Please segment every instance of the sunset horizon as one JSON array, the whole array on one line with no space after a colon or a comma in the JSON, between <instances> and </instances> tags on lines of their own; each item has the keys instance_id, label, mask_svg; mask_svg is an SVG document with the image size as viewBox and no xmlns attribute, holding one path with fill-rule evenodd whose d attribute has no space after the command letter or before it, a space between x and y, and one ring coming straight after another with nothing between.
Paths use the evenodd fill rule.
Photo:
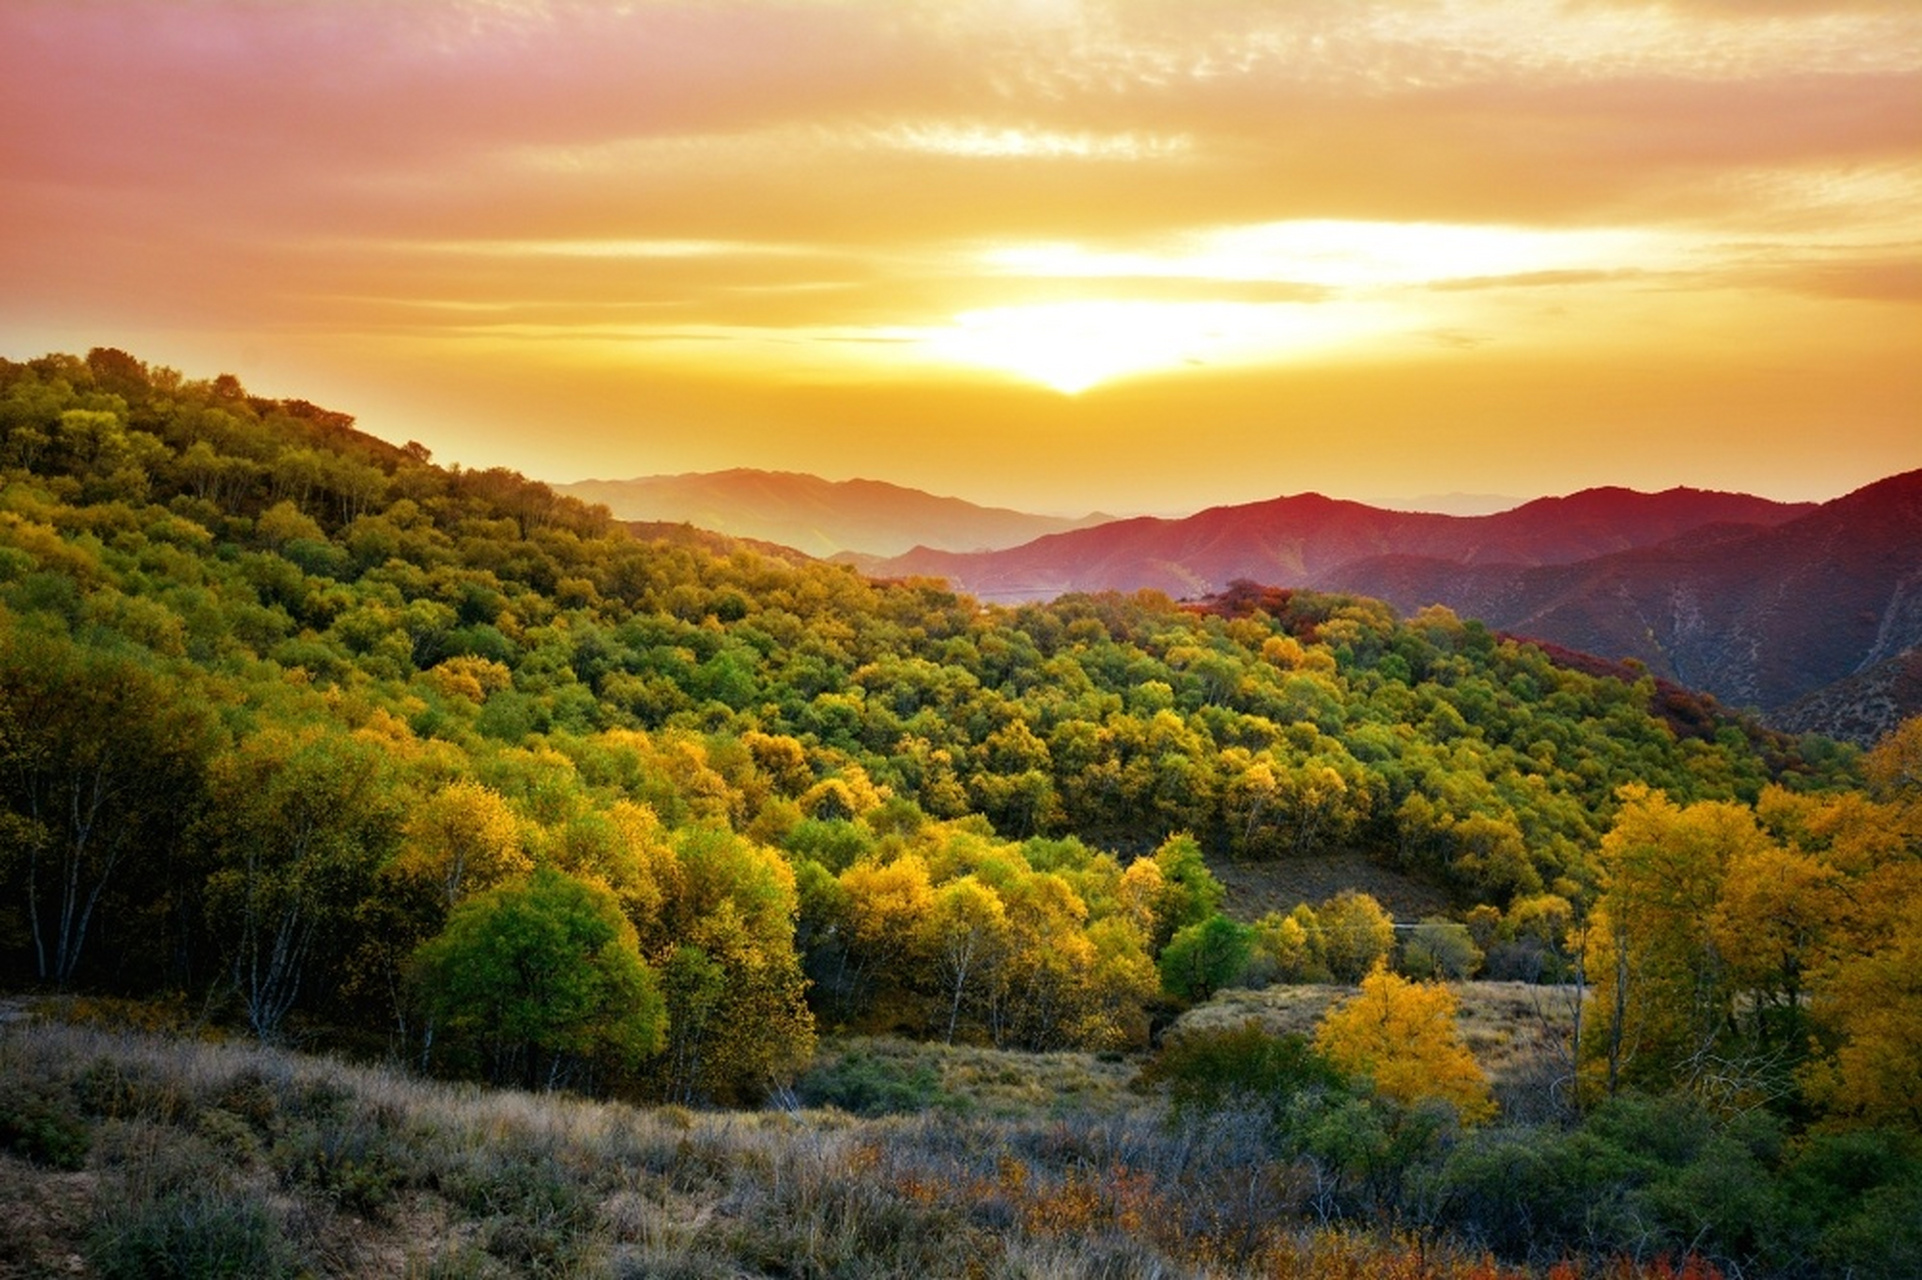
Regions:
<instances>
[{"instance_id":1,"label":"sunset horizon","mask_svg":"<svg viewBox=\"0 0 1922 1280\"><path fill-rule=\"evenodd\" d=\"M506 466L551 483L750 468L872 479L1020 511L1173 515L1307 491L1391 507L1458 493L1528 500L1599 486L1715 489L1818 502L1922 464L1922 14L1901 3L1488 0L1343 5L996 0L977 3L296 3L24 0L0 13L0 100L10 119L0 180L0 352L13 360L107 345L198 378L229 372L258 394L311 399L465 467Z\"/></svg>"}]
</instances>

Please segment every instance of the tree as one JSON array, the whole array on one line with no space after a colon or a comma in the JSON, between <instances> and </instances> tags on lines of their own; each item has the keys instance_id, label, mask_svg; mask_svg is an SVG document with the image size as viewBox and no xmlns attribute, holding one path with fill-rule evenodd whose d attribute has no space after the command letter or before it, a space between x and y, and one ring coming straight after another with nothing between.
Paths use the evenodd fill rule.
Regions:
<instances>
[{"instance_id":1,"label":"tree","mask_svg":"<svg viewBox=\"0 0 1922 1280\"><path fill-rule=\"evenodd\" d=\"M1234 981L1248 963L1253 943L1253 930L1216 913L1200 923L1187 926L1177 932L1162 953L1159 962L1162 988L1171 994L1194 1003L1206 1001L1216 992Z\"/></svg>"},{"instance_id":2,"label":"tree","mask_svg":"<svg viewBox=\"0 0 1922 1280\"><path fill-rule=\"evenodd\" d=\"M402 860L406 867L435 881L449 907L474 890L485 889L531 869L531 863L522 848L521 824L498 793L469 779L457 779L415 806L405 827Z\"/></svg>"},{"instance_id":3,"label":"tree","mask_svg":"<svg viewBox=\"0 0 1922 1280\"><path fill-rule=\"evenodd\" d=\"M1217 911L1226 890L1207 868L1199 845L1192 836L1184 832L1169 837L1154 853L1153 861L1160 871L1161 887L1155 910L1154 949L1159 953L1179 929L1202 922Z\"/></svg>"},{"instance_id":4,"label":"tree","mask_svg":"<svg viewBox=\"0 0 1922 1280\"><path fill-rule=\"evenodd\" d=\"M496 1083L552 1089L568 1083L580 1067L598 1065L627 1072L661 1049L665 1038L665 1006L655 977L638 956L635 934L612 892L544 867L525 880L498 886L456 906L444 931L417 952L417 977L424 1000L452 1036L477 1044L487 1059L489 1078Z\"/></svg>"},{"instance_id":5,"label":"tree","mask_svg":"<svg viewBox=\"0 0 1922 1280\"><path fill-rule=\"evenodd\" d=\"M1319 927L1323 961L1335 981L1349 983L1358 981L1389 954L1394 942L1393 919L1370 894L1345 889L1323 903L1315 917Z\"/></svg>"},{"instance_id":6,"label":"tree","mask_svg":"<svg viewBox=\"0 0 1922 1280\"><path fill-rule=\"evenodd\" d=\"M852 967L847 979L851 997L859 1004L870 1004L881 994L904 995L908 990L907 978L922 959L921 948L929 936L926 929L935 900L926 864L917 855L907 854L885 863L866 859L851 866L838 877L845 892L851 935L846 944ZM914 1016L897 1007L883 1011L890 1022L913 1021Z\"/></svg>"},{"instance_id":7,"label":"tree","mask_svg":"<svg viewBox=\"0 0 1922 1280\"><path fill-rule=\"evenodd\" d=\"M0 645L0 794L14 814L7 851L22 880L37 977L63 987L72 982L103 903L117 887L137 850L155 859L169 851L195 816L205 794L205 771L217 734L201 700L189 695L185 686L131 657L84 650L63 639L10 628Z\"/></svg>"},{"instance_id":8,"label":"tree","mask_svg":"<svg viewBox=\"0 0 1922 1280\"><path fill-rule=\"evenodd\" d=\"M793 945L798 904L794 871L778 854L721 827L699 826L676 833L674 874L656 880L665 890L659 914L642 935L643 952L662 967L671 1028L669 1050L651 1071L662 1094L680 1101L754 1101L789 1082L814 1052L814 1023L805 1001L806 980Z\"/></svg>"},{"instance_id":9,"label":"tree","mask_svg":"<svg viewBox=\"0 0 1922 1280\"><path fill-rule=\"evenodd\" d=\"M392 846L399 820L384 751L373 743L316 726L296 731L273 727L258 733L215 762L211 777L213 805L202 829L218 864L207 885L210 908L224 935L232 979L255 1035L271 1041L300 996L309 961L317 949L331 952L346 941L344 925L369 891L376 870Z\"/></svg>"},{"instance_id":10,"label":"tree","mask_svg":"<svg viewBox=\"0 0 1922 1280\"><path fill-rule=\"evenodd\" d=\"M1379 964L1362 980L1360 993L1327 1012L1319 1026L1314 1041L1316 1049L1344 1075L1369 1077L1380 1094L1409 1106L1434 1097L1452 1104L1464 1123L1478 1123L1496 1114L1485 1076L1462 1039L1456 1021L1458 1003L1452 991L1442 984L1409 982Z\"/></svg>"},{"instance_id":11,"label":"tree","mask_svg":"<svg viewBox=\"0 0 1922 1280\"><path fill-rule=\"evenodd\" d=\"M1770 843L1748 808L1728 802L1705 802L1683 808L1638 784L1623 789L1624 804L1600 848L1604 891L1590 920L1588 972L1594 984L1587 1019L1594 1029L1587 1042L1603 1057L1605 1087L1612 1094L1625 1084L1647 1081L1667 1087L1679 1081L1690 1087L1735 1080L1743 1069L1725 1056L1734 989L1713 928L1730 861L1759 855Z\"/></svg>"},{"instance_id":12,"label":"tree","mask_svg":"<svg viewBox=\"0 0 1922 1280\"><path fill-rule=\"evenodd\" d=\"M1426 980L1463 980L1472 976L1482 963L1483 953L1475 944L1467 926L1458 922L1430 918L1421 921L1411 933L1403 949L1402 968L1409 976Z\"/></svg>"},{"instance_id":13,"label":"tree","mask_svg":"<svg viewBox=\"0 0 1922 1280\"><path fill-rule=\"evenodd\" d=\"M1836 1114L1857 1123L1922 1134L1922 908L1922 896L1911 901L1907 917L1885 947L1840 961L1817 988L1814 1011L1841 1036L1831 1059L1813 1062L1803 1075L1810 1093Z\"/></svg>"},{"instance_id":14,"label":"tree","mask_svg":"<svg viewBox=\"0 0 1922 1280\"><path fill-rule=\"evenodd\" d=\"M996 971L1005 958L1011 940L1005 908L995 891L970 875L944 884L936 894L924 924L926 952L932 956L935 973L947 1004L946 1041L953 1044L965 997L996 980Z\"/></svg>"}]
</instances>

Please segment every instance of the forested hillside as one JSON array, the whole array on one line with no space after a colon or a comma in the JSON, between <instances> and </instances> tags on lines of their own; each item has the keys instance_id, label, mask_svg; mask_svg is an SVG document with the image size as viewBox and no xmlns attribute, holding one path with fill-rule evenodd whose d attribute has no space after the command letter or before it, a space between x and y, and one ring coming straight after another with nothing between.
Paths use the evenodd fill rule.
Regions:
<instances>
[{"instance_id":1,"label":"forested hillside","mask_svg":"<svg viewBox=\"0 0 1922 1280\"><path fill-rule=\"evenodd\" d=\"M1579 1046L1586 1093L1681 1088L1720 1107L1902 1135L1917 1128L1919 726L1863 760L1826 740L1785 738L1653 680L1586 675L1438 609L1402 621L1374 600L1242 586L1193 608L1155 594L1071 596L1046 606L986 608L931 581L870 582L844 567L634 536L607 515L509 472L460 470L356 433L346 416L95 352L0 364L0 955L9 984L186 1000L267 1040L299 1036L496 1081L693 1102L758 1101L809 1063L817 1028L879 1030L1015 1048L1145 1049L1157 1020L1229 983L1362 977L1388 947L1365 903L1348 899L1240 920L1206 864L1355 849L1444 887L1461 910L1429 935L1439 973L1455 940L1526 978L1588 974L1598 997ZM1391 1075L1365 1036L1326 1032L1329 1080ZM1162 1075L1217 1102L1243 1086L1203 1055ZM1494 1106L1471 1092L1442 1102L1471 1124ZM1350 1206L1401 1205L1401 1195L1357 1184ZM1277 1111L1276 1143L1308 1133Z\"/></svg>"}]
</instances>

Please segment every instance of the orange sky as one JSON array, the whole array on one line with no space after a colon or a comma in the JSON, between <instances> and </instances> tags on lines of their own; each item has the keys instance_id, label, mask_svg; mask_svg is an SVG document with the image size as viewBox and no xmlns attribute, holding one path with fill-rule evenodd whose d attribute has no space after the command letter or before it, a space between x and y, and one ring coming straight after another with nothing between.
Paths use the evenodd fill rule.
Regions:
<instances>
[{"instance_id":1,"label":"orange sky","mask_svg":"<svg viewBox=\"0 0 1922 1280\"><path fill-rule=\"evenodd\" d=\"M0 5L0 355L114 345L198 377L231 371L256 392L314 399L448 460L562 480L752 466L879 478L1026 509L1176 512L1310 489L1382 502L1451 491L1532 496L1602 483L1743 489L1785 498L1825 498L1922 462L1922 5L1912 0L1269 0L916 0L593 4L506 0L5 0Z\"/></svg>"}]
</instances>

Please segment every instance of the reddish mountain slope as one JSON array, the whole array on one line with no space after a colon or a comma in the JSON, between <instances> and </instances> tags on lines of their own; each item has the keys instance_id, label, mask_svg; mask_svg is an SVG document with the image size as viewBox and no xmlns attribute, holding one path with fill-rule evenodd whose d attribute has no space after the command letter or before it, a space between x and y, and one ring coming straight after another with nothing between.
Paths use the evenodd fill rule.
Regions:
<instances>
[{"instance_id":1,"label":"reddish mountain slope","mask_svg":"<svg viewBox=\"0 0 1922 1280\"><path fill-rule=\"evenodd\" d=\"M1631 548L1656 545L1703 526L1718 524L1772 525L1812 510L1811 504L1783 504L1749 496L1678 488L1655 494L1603 487L1564 497L1540 499L1495 516L1465 517L1399 512L1308 494L1237 506L1213 508L1183 519L1137 518L1047 537L1003 551L967 555L922 549L865 566L879 575L937 575L983 598L1004 601L1047 598L1069 591L1156 588L1179 597L1207 594L1240 577L1275 584L1339 588L1341 566L1384 556L1429 556L1457 565L1535 566L1573 562Z\"/></svg>"},{"instance_id":2,"label":"reddish mountain slope","mask_svg":"<svg viewBox=\"0 0 1922 1280\"><path fill-rule=\"evenodd\" d=\"M1865 741L1921 708L1904 654L1922 643L1922 470L1884 480L1826 504L1779 504L1741 495L1678 489L1652 495L1608 488L1540 500L1494 516L1467 518L1400 513L1309 495L1207 511L1184 520L1129 520L985 555L944 555L921 550L874 567L877 572L934 574L992 600L1033 599L1078 590L1155 588L1186 598L1215 592L1236 578L1379 597L1407 612L1437 601L1501 630L1616 659L1637 657L1657 675L1733 703L1775 711L1846 679L1858 683L1798 709L1793 722L1819 723Z\"/></svg>"},{"instance_id":3,"label":"reddish mountain slope","mask_svg":"<svg viewBox=\"0 0 1922 1280\"><path fill-rule=\"evenodd\" d=\"M1817 690L1893 662L1922 642L1922 470L1880 481L1770 529L1708 527L1662 544L1568 565L1523 568L1466 566L1432 558L1384 557L1343 566L1339 587L1384 598L1403 610L1438 601L1501 629L1612 657L1639 657L1654 672L1736 704L1779 709ZM1882 700L1879 713L1857 698L1847 717L1822 721L1866 739L1922 706L1899 693L1913 688L1900 662L1861 688ZM1820 718L1812 706L1804 711L1813 724Z\"/></svg>"}]
</instances>

